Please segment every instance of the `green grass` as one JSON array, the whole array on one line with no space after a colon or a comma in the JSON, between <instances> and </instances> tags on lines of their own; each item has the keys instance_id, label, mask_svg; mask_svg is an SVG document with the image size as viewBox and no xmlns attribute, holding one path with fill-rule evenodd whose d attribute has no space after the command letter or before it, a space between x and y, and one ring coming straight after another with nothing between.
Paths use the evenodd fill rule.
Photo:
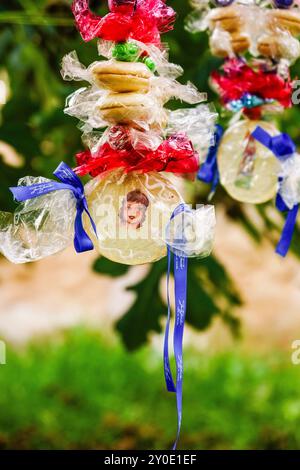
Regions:
<instances>
[{"instance_id":1,"label":"green grass","mask_svg":"<svg viewBox=\"0 0 300 470\"><path fill-rule=\"evenodd\" d=\"M161 356L148 348L134 354L128 354L121 346L109 344L96 334L82 330L76 330L62 338L30 346L27 350L21 353L8 349L6 366L0 366L0 449L169 449L176 434L176 419L175 396L166 392L164 387ZM291 366L289 353L265 357L251 356L236 352L208 356L188 349L185 353L184 401L183 424L179 448L192 449L283 449L300 448L300 367Z\"/></svg>"}]
</instances>

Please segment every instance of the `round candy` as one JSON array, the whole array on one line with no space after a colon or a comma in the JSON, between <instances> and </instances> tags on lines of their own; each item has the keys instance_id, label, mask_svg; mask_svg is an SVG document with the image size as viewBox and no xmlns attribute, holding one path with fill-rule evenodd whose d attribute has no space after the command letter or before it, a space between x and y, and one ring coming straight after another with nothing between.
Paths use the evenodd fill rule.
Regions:
<instances>
[{"instance_id":1,"label":"round candy","mask_svg":"<svg viewBox=\"0 0 300 470\"><path fill-rule=\"evenodd\" d=\"M92 179L85 187L89 209L97 229L98 239L92 234L87 220L86 229L93 240L95 248L99 253L112 261L130 265L142 264L156 261L166 255L165 232L166 226L169 222L171 215L176 206L182 202L181 196L167 177L160 173L138 174L134 172L127 174L119 170L110 173L105 177Z\"/></svg>"},{"instance_id":2,"label":"round candy","mask_svg":"<svg viewBox=\"0 0 300 470\"><path fill-rule=\"evenodd\" d=\"M119 61L132 62L136 61L138 57L139 53L139 47L133 43L127 42L122 42L116 44L112 52L112 57Z\"/></svg>"},{"instance_id":3,"label":"round candy","mask_svg":"<svg viewBox=\"0 0 300 470\"><path fill-rule=\"evenodd\" d=\"M155 63L150 57L146 57L143 61L147 67L148 67L151 72L155 72L156 67Z\"/></svg>"},{"instance_id":4,"label":"round candy","mask_svg":"<svg viewBox=\"0 0 300 470\"><path fill-rule=\"evenodd\" d=\"M252 137L251 134L258 125L264 129L271 135L275 135L279 133L277 129L271 124L266 122L250 120L245 120L237 123L230 127L225 133L220 143L217 156L221 184L222 184L231 197L239 201L249 203L262 203L271 199L276 193L278 185L278 176L280 165L278 161L272 152Z\"/></svg>"}]
</instances>

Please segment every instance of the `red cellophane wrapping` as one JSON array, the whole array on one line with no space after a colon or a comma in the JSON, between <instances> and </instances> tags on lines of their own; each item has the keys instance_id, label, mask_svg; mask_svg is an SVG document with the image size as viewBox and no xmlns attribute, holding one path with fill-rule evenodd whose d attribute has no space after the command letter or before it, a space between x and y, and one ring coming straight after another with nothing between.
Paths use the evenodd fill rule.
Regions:
<instances>
[{"instance_id":1,"label":"red cellophane wrapping","mask_svg":"<svg viewBox=\"0 0 300 470\"><path fill-rule=\"evenodd\" d=\"M289 78L285 79L279 75L273 70L264 69L262 65L255 68L248 65L241 59L232 59L227 61L223 67L224 74L213 72L211 76L212 83L217 89L224 104L233 100L237 100L247 93L257 96L264 99L271 99L277 102L284 108L291 107L292 83Z\"/></svg>"},{"instance_id":2,"label":"red cellophane wrapping","mask_svg":"<svg viewBox=\"0 0 300 470\"><path fill-rule=\"evenodd\" d=\"M168 31L172 29L176 14L173 9L165 4L165 0L109 0L109 6L110 12L103 17L98 16L92 13L89 9L89 0L73 0L72 9L76 23L82 37L86 42L96 37L117 42L125 41L130 38L146 43L160 45L160 34Z\"/></svg>"},{"instance_id":3,"label":"red cellophane wrapping","mask_svg":"<svg viewBox=\"0 0 300 470\"><path fill-rule=\"evenodd\" d=\"M116 137L113 139L109 139L93 154L88 150L77 154L76 158L78 165L75 171L81 176L88 174L94 177L105 172L121 168L127 173L133 171L138 171L142 173L153 171L164 171L179 174L186 174L195 173L199 167L198 155L193 148L192 144L184 133L176 133L165 140L154 150L147 148L134 148L130 139L130 131L124 126L116 126L110 129L110 134Z\"/></svg>"}]
</instances>

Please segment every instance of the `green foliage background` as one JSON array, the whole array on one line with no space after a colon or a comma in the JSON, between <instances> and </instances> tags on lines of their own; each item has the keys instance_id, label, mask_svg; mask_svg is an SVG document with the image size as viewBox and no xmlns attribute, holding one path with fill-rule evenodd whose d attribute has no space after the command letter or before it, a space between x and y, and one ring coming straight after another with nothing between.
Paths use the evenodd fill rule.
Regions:
<instances>
[{"instance_id":1,"label":"green foliage background","mask_svg":"<svg viewBox=\"0 0 300 470\"><path fill-rule=\"evenodd\" d=\"M160 360L152 356L146 348L129 356L120 344L112 348L90 333L76 332L64 342L35 347L20 355L9 351L9 366L0 370L0 448L19 448L169 448L175 432L174 403L163 391ZM0 110L0 140L10 144L24 159L20 166L9 166L4 157L0 159L0 210L13 210L14 206L8 187L16 184L18 178L27 174L51 177L53 171L62 160L72 165L74 155L82 146L76 120L63 114L64 103L67 96L79 87L81 83L63 82L59 73L61 58L70 51L76 49L81 61L87 65L97 59L96 42L83 43L73 24L69 0L0 0L0 78L8 79L10 93L8 101ZM187 354L185 397L185 426L181 444L187 448L299 448L300 437L297 427L300 407L297 396L298 379L297 370L292 368L280 357L265 363L255 357L245 357L237 352L209 358L191 352ZM190 260L188 323L198 330L206 329L218 314L236 335L239 331L239 323L233 311L242 301L225 269L214 256L202 261ZM166 270L166 260L150 265L147 277L129 288L136 293L136 301L115 326L126 349L135 350L145 344L151 331L161 331L161 317L166 314L165 300L161 298L159 286ZM184 20L191 9L187 0L169 0L179 14L175 30L164 37L170 47L170 60L184 67L183 81L191 80L214 101L220 114L220 122L226 125L229 116L220 110L215 96L208 86L209 73L222 63L210 55L206 33L190 35L184 28ZM240 224L258 244L265 237L275 244L281 228L270 216L269 203L258 207L259 229L247 215L243 206L229 198L220 187L215 197L215 203L223 206L231 219ZM278 118L278 126L299 143L299 108L295 106ZM100 258L93 264L94 271L114 277L125 274L128 268ZM200 183L186 183L191 203L203 202L209 189ZM100 13L106 12L106 1L90 1L92 9ZM300 235L297 230L292 248L296 256L300 256ZM300 75L297 64L292 70L292 76ZM195 417L195 406L199 412Z\"/></svg>"},{"instance_id":2,"label":"green foliage background","mask_svg":"<svg viewBox=\"0 0 300 470\"><path fill-rule=\"evenodd\" d=\"M0 375L0 449L170 449L174 440L176 421L174 395L164 391L160 353L154 353L147 347L131 355L126 354L118 343L113 346L94 333L83 330L77 330L54 342L37 344L21 354L9 350L7 355L8 365L2 367ZM291 363L287 364L285 356L278 353L271 355L263 361L255 354L246 355L235 351L208 356L192 350L185 350L184 417L179 448L189 449L299 449L300 439L299 421L300 415L299 388L299 371Z\"/></svg>"}]
</instances>

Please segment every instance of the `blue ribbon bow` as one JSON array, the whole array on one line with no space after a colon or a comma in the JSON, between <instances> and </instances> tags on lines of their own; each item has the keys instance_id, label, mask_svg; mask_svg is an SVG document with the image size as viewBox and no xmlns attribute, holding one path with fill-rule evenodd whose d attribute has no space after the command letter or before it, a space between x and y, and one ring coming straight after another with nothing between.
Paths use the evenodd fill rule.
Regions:
<instances>
[{"instance_id":1,"label":"blue ribbon bow","mask_svg":"<svg viewBox=\"0 0 300 470\"><path fill-rule=\"evenodd\" d=\"M74 246L77 253L93 250L94 246L90 238L83 227L82 216L85 211L88 216L93 229L97 237L96 226L89 212L86 198L85 197L83 184L79 178L68 165L62 162L53 173L61 182L53 181L42 183L34 184L30 186L25 186L11 187L10 190L13 194L16 200L20 202L41 196L57 190L71 190L76 200L76 214L74 226L75 227L74 240Z\"/></svg>"},{"instance_id":2,"label":"blue ribbon bow","mask_svg":"<svg viewBox=\"0 0 300 470\"><path fill-rule=\"evenodd\" d=\"M252 133L252 136L263 145L273 152L273 153L280 161L284 161L294 154L296 150L296 146L289 135L285 133L282 133L278 135L272 136L261 127L258 125Z\"/></svg>"},{"instance_id":3,"label":"blue ribbon bow","mask_svg":"<svg viewBox=\"0 0 300 470\"><path fill-rule=\"evenodd\" d=\"M273 152L273 153L280 161L284 161L292 156L296 150L296 146L288 134L284 133L274 136L269 135L264 129L259 126L257 126L251 135L263 145ZM295 204L292 209L289 209L282 198L278 190L276 197L276 207L279 211L288 213L280 239L276 247L276 253L283 257L285 257L288 252L292 239L297 217L299 206L299 204ZM279 185L281 184L282 178L279 178Z\"/></svg>"},{"instance_id":4,"label":"blue ribbon bow","mask_svg":"<svg viewBox=\"0 0 300 470\"><path fill-rule=\"evenodd\" d=\"M197 175L198 179L206 183L211 183L211 189L210 196L213 195L219 182L219 174L217 162L217 153L221 138L224 132L222 126L216 125L215 129L214 138L214 144L209 149L205 162L201 165Z\"/></svg>"},{"instance_id":5,"label":"blue ribbon bow","mask_svg":"<svg viewBox=\"0 0 300 470\"><path fill-rule=\"evenodd\" d=\"M167 391L176 393L177 411L177 434L175 442L172 450L176 449L180 433L182 418L182 395L183 373L183 341L184 325L186 313L187 289L187 278L188 258L182 253L174 253L174 273L175 295L175 322L173 340L174 352L176 364L176 387L175 385L171 371L169 355L169 334L171 313L169 291L169 282L171 267L171 260L172 254L169 245L167 245L168 266L167 277L167 292L168 314L165 332L164 345L164 372ZM190 209L186 204L181 204L175 208L170 220L180 213L190 211Z\"/></svg>"}]
</instances>

